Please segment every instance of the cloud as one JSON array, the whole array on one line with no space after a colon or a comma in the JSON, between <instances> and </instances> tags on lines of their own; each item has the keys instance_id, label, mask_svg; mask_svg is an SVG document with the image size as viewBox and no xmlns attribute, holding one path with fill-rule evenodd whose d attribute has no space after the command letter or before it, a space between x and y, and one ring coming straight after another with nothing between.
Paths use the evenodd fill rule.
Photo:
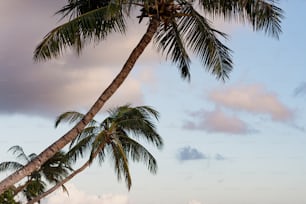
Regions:
<instances>
[{"instance_id":1,"label":"cloud","mask_svg":"<svg viewBox=\"0 0 306 204\"><path fill-rule=\"evenodd\" d=\"M207 159L207 158L203 153L199 151L195 148L189 147L191 146L185 146L187 147L180 148L178 154L178 158L180 161L195 160Z\"/></svg>"},{"instance_id":2,"label":"cloud","mask_svg":"<svg viewBox=\"0 0 306 204\"><path fill-rule=\"evenodd\" d=\"M199 201L196 200L192 200L187 203L189 204L203 204Z\"/></svg>"},{"instance_id":3,"label":"cloud","mask_svg":"<svg viewBox=\"0 0 306 204\"><path fill-rule=\"evenodd\" d=\"M295 96L306 95L306 82L301 83L294 91L294 94Z\"/></svg>"},{"instance_id":4,"label":"cloud","mask_svg":"<svg viewBox=\"0 0 306 204\"><path fill-rule=\"evenodd\" d=\"M281 121L287 121L293 118L293 111L284 105L279 99L276 94L266 91L263 86L254 84L256 85L234 86L217 90L213 90L209 95L209 99L217 104L225 107L230 109L250 112L258 114L266 114L271 116L272 120Z\"/></svg>"},{"instance_id":5,"label":"cloud","mask_svg":"<svg viewBox=\"0 0 306 204\"><path fill-rule=\"evenodd\" d=\"M192 113L188 114L192 117L192 120L187 121L183 126L183 128L193 130L204 130L208 132L226 133L239 134L244 134L250 132L250 128L248 128L247 124L235 116L228 115L219 109L216 109L212 111L204 111L206 110L199 111Z\"/></svg>"},{"instance_id":6,"label":"cloud","mask_svg":"<svg viewBox=\"0 0 306 204\"><path fill-rule=\"evenodd\" d=\"M79 109L87 109L91 105L119 71L129 54L140 38L142 34L139 30L145 28L145 24L137 29L131 29L125 36L118 34L111 35L106 41L98 44L89 44L84 50L81 56L77 57L75 53L67 50L63 57L43 63L34 63L32 59L35 46L42 40L43 36L58 24L58 17L53 16L54 12L62 7L63 2L57 1L39 1L29 0L27 3L16 0L12 0L1 3L0 14L0 21L1 25L0 42L0 114L10 114L14 113L33 114L53 117L63 111ZM108 104L112 106L121 105L123 100L126 103L143 104L143 94L141 90L141 84L147 80L154 80L143 74L139 77L132 74L125 82ZM147 63L142 67L149 69L156 60L158 55L154 52L150 52L150 45L147 51L141 56L140 61ZM15 12L8 12L14 10Z\"/></svg>"},{"instance_id":7,"label":"cloud","mask_svg":"<svg viewBox=\"0 0 306 204\"><path fill-rule=\"evenodd\" d=\"M222 161L227 159L222 155L218 153L216 155L215 153L214 159L217 160Z\"/></svg>"},{"instance_id":8,"label":"cloud","mask_svg":"<svg viewBox=\"0 0 306 204\"><path fill-rule=\"evenodd\" d=\"M42 204L61 204L65 203L74 204L82 204L86 203L95 204L128 204L128 198L126 195L118 194L117 195L113 194L109 194L98 196L100 195L94 195L88 194L81 190L76 188L76 186L72 184L68 184L67 187L69 192L69 196L65 193L60 190L57 191L50 195L46 200L42 200Z\"/></svg>"},{"instance_id":9,"label":"cloud","mask_svg":"<svg viewBox=\"0 0 306 204\"><path fill-rule=\"evenodd\" d=\"M5 82L1 82L0 91L1 95L0 108L0 113L14 113L37 114L41 115L56 114L65 111L83 108L87 109L91 105L107 86L115 74L109 69L93 69L91 70L85 70L73 71L61 70L34 72L30 76L23 73L23 77L18 75L14 75L11 80ZM122 105L122 101L126 103L142 104L143 100L143 95L141 91L141 81L131 78L119 88L108 104L117 105Z\"/></svg>"}]
</instances>

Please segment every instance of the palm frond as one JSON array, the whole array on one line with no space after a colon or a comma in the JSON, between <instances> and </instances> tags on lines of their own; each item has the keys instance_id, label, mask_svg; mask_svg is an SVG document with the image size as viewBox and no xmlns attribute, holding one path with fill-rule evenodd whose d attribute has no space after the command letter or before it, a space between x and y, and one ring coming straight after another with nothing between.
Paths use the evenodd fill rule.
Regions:
<instances>
[{"instance_id":1,"label":"palm frond","mask_svg":"<svg viewBox=\"0 0 306 204\"><path fill-rule=\"evenodd\" d=\"M45 182L39 179L38 180L34 179L36 180L31 180L24 190L23 191L28 201L29 201L33 198L37 196L45 191L46 187L47 186Z\"/></svg>"},{"instance_id":2,"label":"palm frond","mask_svg":"<svg viewBox=\"0 0 306 204\"><path fill-rule=\"evenodd\" d=\"M28 155L28 157L30 161L34 160L37 156L37 154L36 153L32 153Z\"/></svg>"},{"instance_id":3,"label":"palm frond","mask_svg":"<svg viewBox=\"0 0 306 204\"><path fill-rule=\"evenodd\" d=\"M17 145L10 147L8 151L11 152L12 152L13 155L16 155L16 158L19 159L21 159L19 160L27 163L30 161L30 160L26 154L25 153L22 147Z\"/></svg>"},{"instance_id":4,"label":"palm frond","mask_svg":"<svg viewBox=\"0 0 306 204\"><path fill-rule=\"evenodd\" d=\"M69 192L66 186L65 185L61 185L63 192L65 192L69 197Z\"/></svg>"},{"instance_id":5,"label":"palm frond","mask_svg":"<svg viewBox=\"0 0 306 204\"><path fill-rule=\"evenodd\" d=\"M128 158L132 158L133 161L141 162L140 161L145 163L149 171L154 174L157 172L157 162L153 155L142 145L135 140L129 137L125 136L121 136L120 139L121 142L125 152Z\"/></svg>"},{"instance_id":6,"label":"palm frond","mask_svg":"<svg viewBox=\"0 0 306 204\"><path fill-rule=\"evenodd\" d=\"M62 17L62 19L66 17L68 17L71 19L81 15L85 13L99 8L108 6L111 3L115 3L119 4L125 2L121 0L120 1L112 0L113 1L107 0L68 0L68 4L66 5L61 9L54 14L60 14Z\"/></svg>"},{"instance_id":7,"label":"palm frond","mask_svg":"<svg viewBox=\"0 0 306 204\"><path fill-rule=\"evenodd\" d=\"M107 150L110 148L108 147L110 146L107 146L100 150L97 157L98 157L98 164L101 165L102 165L102 164L105 160L106 155L105 152L111 152Z\"/></svg>"},{"instance_id":8,"label":"palm frond","mask_svg":"<svg viewBox=\"0 0 306 204\"><path fill-rule=\"evenodd\" d=\"M0 172L7 171L15 171L23 167L24 165L18 162L15 162L12 161L8 162L1 162L0 165Z\"/></svg>"},{"instance_id":9,"label":"palm frond","mask_svg":"<svg viewBox=\"0 0 306 204\"><path fill-rule=\"evenodd\" d=\"M279 34L282 32L280 24L283 17L283 10L276 6L279 0L230 0L232 1L224 0L213 0L215 1L207 0L199 0L201 6L204 10L204 12L209 14L214 17L222 17L229 20L236 20L240 22L246 23L246 22L251 24L254 30L263 30L267 34L277 38L279 38Z\"/></svg>"},{"instance_id":10,"label":"palm frond","mask_svg":"<svg viewBox=\"0 0 306 204\"><path fill-rule=\"evenodd\" d=\"M267 1L261 0L254 1L249 0L247 1L245 0L244 4L246 5L245 9L248 17L250 19L248 20L252 22L253 29L257 31L262 29L265 33L274 37L279 38L279 34L282 32L281 27L281 20L283 17L283 10L278 7L274 5L276 1L277 0L265 0Z\"/></svg>"},{"instance_id":11,"label":"palm frond","mask_svg":"<svg viewBox=\"0 0 306 204\"><path fill-rule=\"evenodd\" d=\"M104 151L103 150L108 143L110 139L105 131L101 131L94 139L94 140L91 145L91 151L89 159L90 164L96 156L100 151Z\"/></svg>"},{"instance_id":12,"label":"palm frond","mask_svg":"<svg viewBox=\"0 0 306 204\"><path fill-rule=\"evenodd\" d=\"M69 111L64 113L63 113L57 117L55 123L55 127L58 127L59 124L63 122L72 123L76 123L82 120L85 115L76 111ZM88 124L88 126L92 126L98 123L97 121L93 120Z\"/></svg>"},{"instance_id":13,"label":"palm frond","mask_svg":"<svg viewBox=\"0 0 306 204\"><path fill-rule=\"evenodd\" d=\"M122 129L118 128L116 133L120 135L130 135L135 138L144 140L151 144L151 143L155 145L156 147L161 148L163 145L163 141L159 134L158 134L156 130L149 121L141 121L134 119L135 120L125 121L123 126ZM132 123L131 127L126 125L130 123ZM121 122L120 126L122 124Z\"/></svg>"},{"instance_id":14,"label":"palm frond","mask_svg":"<svg viewBox=\"0 0 306 204\"><path fill-rule=\"evenodd\" d=\"M63 50L69 47L74 48L77 52L79 54L83 47L85 42L89 42L94 40L99 41L105 39L110 33L114 32L118 32L125 33L125 26L126 28L124 17L122 14L120 5L110 3L110 4L105 7L98 8L85 13L80 15L73 19L57 27L51 31L45 36L43 40L36 48L34 52L34 61L45 60L50 59L54 57L57 57L62 54Z\"/></svg>"},{"instance_id":15,"label":"palm frond","mask_svg":"<svg viewBox=\"0 0 306 204\"><path fill-rule=\"evenodd\" d=\"M176 22L173 20L169 26L164 28L160 26L160 28L155 36L155 44L157 44L158 51L161 51L166 54L166 58L170 58L173 63L176 63L180 71L181 75L182 78L190 80L190 73L189 71L190 67L190 63L191 61L188 55L183 42L180 35Z\"/></svg>"},{"instance_id":16,"label":"palm frond","mask_svg":"<svg viewBox=\"0 0 306 204\"><path fill-rule=\"evenodd\" d=\"M66 157L73 163L75 163L79 157L84 157L86 153L91 151L92 146L92 142L94 139L93 135L89 135L91 136L84 137L84 138L80 140L76 143L74 145L70 146L69 150L66 154Z\"/></svg>"},{"instance_id":17,"label":"palm frond","mask_svg":"<svg viewBox=\"0 0 306 204\"><path fill-rule=\"evenodd\" d=\"M145 106L132 107L128 105L122 106L112 111L112 116L111 123L116 125L116 134L124 134L128 135L131 134L137 138L141 138L146 140L150 143L153 143L157 147L162 147L162 139L157 132L154 122L152 121L152 117L158 119L159 117L159 113L151 107Z\"/></svg>"},{"instance_id":18,"label":"palm frond","mask_svg":"<svg viewBox=\"0 0 306 204\"><path fill-rule=\"evenodd\" d=\"M182 17L181 17L178 23L180 32L182 33L189 49L191 49L201 60L204 66L209 71L219 79L226 80L224 79L228 78L229 73L233 68L231 56L230 54L231 50L227 47L218 39L216 35L226 38L225 34L216 30L212 28L208 20L198 13L190 4L186 3L186 5L183 12L187 15Z\"/></svg>"},{"instance_id":19,"label":"palm frond","mask_svg":"<svg viewBox=\"0 0 306 204\"><path fill-rule=\"evenodd\" d=\"M152 116L157 120L159 120L160 115L158 111L156 111L153 107L147 106L139 106L135 107L135 108L144 114L146 114L150 117L152 117Z\"/></svg>"},{"instance_id":20,"label":"palm frond","mask_svg":"<svg viewBox=\"0 0 306 204\"><path fill-rule=\"evenodd\" d=\"M44 163L41 167L40 171L47 181L51 183L56 183L68 176L71 171L73 170L71 167L71 162L68 158L67 160L66 154L62 151L58 152L52 157Z\"/></svg>"},{"instance_id":21,"label":"palm frond","mask_svg":"<svg viewBox=\"0 0 306 204\"><path fill-rule=\"evenodd\" d=\"M69 146L69 148L71 148L77 143L85 138L89 137L88 138L88 139L90 138L94 138L96 134L99 134L97 133L101 132L101 128L98 126L89 126L87 127L86 127L78 134L76 138L72 140Z\"/></svg>"},{"instance_id":22,"label":"palm frond","mask_svg":"<svg viewBox=\"0 0 306 204\"><path fill-rule=\"evenodd\" d=\"M117 179L120 181L122 179L122 175L124 178L128 189L130 189L132 184L131 176L129 170L128 160L125 153L122 145L120 140L117 139L119 138L114 138L114 139L111 144L112 146L112 157L111 157L114 162L114 168L117 175Z\"/></svg>"}]
</instances>

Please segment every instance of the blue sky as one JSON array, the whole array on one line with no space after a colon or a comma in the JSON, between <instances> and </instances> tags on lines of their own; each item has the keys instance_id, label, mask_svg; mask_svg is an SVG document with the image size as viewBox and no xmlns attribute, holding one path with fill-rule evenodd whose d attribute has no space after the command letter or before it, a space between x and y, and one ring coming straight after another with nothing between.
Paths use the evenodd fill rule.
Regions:
<instances>
[{"instance_id":1,"label":"blue sky","mask_svg":"<svg viewBox=\"0 0 306 204\"><path fill-rule=\"evenodd\" d=\"M197 59L193 59L191 82L182 81L176 68L162 59L150 45L123 86L105 108L129 102L138 105L143 104L153 106L162 114L157 126L165 142L164 148L160 151L150 148L158 161L159 169L157 175L151 175L142 164L131 164L133 183L131 191L127 191L123 182L118 183L110 164L106 162L102 167L94 165L69 183L71 191L70 198L57 192L43 203L56 204L66 199L68 203L149 204L171 203L180 204L256 204L263 203L272 204L305 203L306 177L306 148L305 125L306 73L305 41L306 29L300 21L306 18L305 13L306 1L301 0L282 1L279 6L286 12L282 25L283 33L278 40L268 37L262 32L253 33L249 27L217 22L216 27L230 35L229 40L225 42L233 51L234 69L226 83L217 80L203 69ZM0 121L2 132L0 139L0 149L1 161L13 159L7 151L13 145L21 145L27 153L39 152L70 128L66 126L54 130L54 120L59 113L69 110L85 111L118 71L144 31L144 27L133 22L126 36L114 35L105 42L87 47L79 58L69 51L61 58L44 63L33 63L32 58L33 49L46 33L56 25L58 18L52 15L61 5L61 1L39 1L21 2L14 0L0 3L0 23L2 27L0 35ZM103 112L98 118L103 118Z\"/></svg>"}]
</instances>

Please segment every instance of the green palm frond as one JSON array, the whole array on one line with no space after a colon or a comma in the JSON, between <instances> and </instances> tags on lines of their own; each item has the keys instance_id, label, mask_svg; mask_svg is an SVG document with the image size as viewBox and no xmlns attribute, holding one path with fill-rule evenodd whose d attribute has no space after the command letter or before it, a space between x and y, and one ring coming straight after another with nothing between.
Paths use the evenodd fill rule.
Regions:
<instances>
[{"instance_id":1,"label":"green palm frond","mask_svg":"<svg viewBox=\"0 0 306 204\"><path fill-rule=\"evenodd\" d=\"M133 161L142 162L144 162L150 172L155 174L157 171L157 162L153 155L143 146L140 144L135 140L129 137L125 136L120 136L120 140L121 142L125 152L128 158L132 158Z\"/></svg>"},{"instance_id":2,"label":"green palm frond","mask_svg":"<svg viewBox=\"0 0 306 204\"><path fill-rule=\"evenodd\" d=\"M135 137L147 140L150 144L151 143L155 144L155 146L160 147L162 146L162 139L157 132L154 122L152 121L152 117L158 119L159 113L152 108L147 106L140 106L132 108L128 105L115 109L118 111L112 110L112 116L113 118L112 123L116 124L116 128L117 134L131 134Z\"/></svg>"},{"instance_id":3,"label":"green palm frond","mask_svg":"<svg viewBox=\"0 0 306 204\"><path fill-rule=\"evenodd\" d=\"M130 107L132 106L128 105L126 106L119 107L116 109L117 110L112 112L112 116L106 119L110 121L110 122L115 123L118 125L123 128L126 127L138 127L136 126L142 123L145 123L153 128L155 128L154 122L153 122L151 118L154 117L157 121L159 117L159 113L150 107L146 106Z\"/></svg>"},{"instance_id":4,"label":"green palm frond","mask_svg":"<svg viewBox=\"0 0 306 204\"><path fill-rule=\"evenodd\" d=\"M45 36L43 40L36 48L34 52L34 61L50 59L54 57L57 57L62 54L63 50L69 47L74 48L79 54L82 49L85 42L89 42L94 40L97 41L105 39L110 33L114 32L118 32L125 33L125 26L126 28L124 17L121 12L121 6L119 5L111 3L105 7L100 8L92 10L80 15L73 19L57 27L51 31Z\"/></svg>"},{"instance_id":5,"label":"green palm frond","mask_svg":"<svg viewBox=\"0 0 306 204\"><path fill-rule=\"evenodd\" d=\"M180 71L181 75L182 78L190 80L190 73L189 71L190 67L190 63L191 61L188 55L183 42L177 25L175 21L172 21L170 25L167 27L160 27L160 28L155 36L155 44L157 44L158 51L161 51L166 54L166 58L170 58L173 63L176 63Z\"/></svg>"},{"instance_id":6,"label":"green palm frond","mask_svg":"<svg viewBox=\"0 0 306 204\"><path fill-rule=\"evenodd\" d=\"M8 151L11 152L12 152L13 155L16 155L16 158L20 160L21 161L26 162L26 163L30 161L30 160L26 154L25 153L22 147L17 145L14 146L11 147L11 149L10 147Z\"/></svg>"},{"instance_id":7,"label":"green palm frond","mask_svg":"<svg viewBox=\"0 0 306 204\"><path fill-rule=\"evenodd\" d=\"M45 191L46 187L47 186L45 182L41 180L32 180L30 181L29 182L29 183L23 191L23 192L26 197L28 201L37 196Z\"/></svg>"},{"instance_id":8,"label":"green palm frond","mask_svg":"<svg viewBox=\"0 0 306 204\"><path fill-rule=\"evenodd\" d=\"M15 162L11 161L9 162L1 162L0 165L0 172L7 171L14 171L19 169L23 167L24 165L18 162Z\"/></svg>"},{"instance_id":9,"label":"green palm frond","mask_svg":"<svg viewBox=\"0 0 306 204\"><path fill-rule=\"evenodd\" d=\"M68 0L69 3L66 5L61 9L54 14L58 14L62 15L62 18L68 17L71 19L81 15L88 12L99 8L108 6L111 3L117 3L124 2L120 0L120 2L118 1L112 0L114 1L106 0Z\"/></svg>"},{"instance_id":10,"label":"green palm frond","mask_svg":"<svg viewBox=\"0 0 306 204\"><path fill-rule=\"evenodd\" d=\"M133 125L129 126L126 125L130 123L126 121L125 120L123 126L119 126L123 129L117 129L117 134L121 134L130 135L138 139L146 140L148 143L152 143L153 144L157 147L162 147L163 142L161 137L160 136L157 132L154 126L152 128L152 123L151 125L150 121L145 121L139 122L141 121L135 119L130 122ZM135 123L132 122L134 121Z\"/></svg>"},{"instance_id":11,"label":"green palm frond","mask_svg":"<svg viewBox=\"0 0 306 204\"><path fill-rule=\"evenodd\" d=\"M159 113L151 107L145 106L131 107L130 105L126 105L118 108L111 111L112 117L114 119L109 119L112 123L116 124L116 128L117 134L131 134L136 137L144 139L151 143L151 142L157 146L162 146L162 139L158 134L154 123L151 118L159 119Z\"/></svg>"},{"instance_id":12,"label":"green palm frond","mask_svg":"<svg viewBox=\"0 0 306 204\"><path fill-rule=\"evenodd\" d=\"M48 182L53 183L51 182L56 183L68 176L71 171L73 170L71 167L71 161L66 158L66 154L62 151L58 152L53 156L53 157L43 164L40 170Z\"/></svg>"},{"instance_id":13,"label":"green palm frond","mask_svg":"<svg viewBox=\"0 0 306 204\"><path fill-rule=\"evenodd\" d=\"M100 133L95 136L94 140L91 145L91 151L89 159L90 164L96 156L95 157L96 152L99 152L103 150L108 143L109 145L110 140L109 136L106 131L101 131Z\"/></svg>"},{"instance_id":14,"label":"green palm frond","mask_svg":"<svg viewBox=\"0 0 306 204\"><path fill-rule=\"evenodd\" d=\"M85 115L75 111L69 111L67 112L66 112L58 116L55 121L55 127L58 127L59 124L63 122L71 123L75 123L81 121L84 116Z\"/></svg>"},{"instance_id":15,"label":"green palm frond","mask_svg":"<svg viewBox=\"0 0 306 204\"><path fill-rule=\"evenodd\" d=\"M33 153L32 153L28 155L28 157L30 161L34 160L37 156L37 154Z\"/></svg>"},{"instance_id":16,"label":"green palm frond","mask_svg":"<svg viewBox=\"0 0 306 204\"><path fill-rule=\"evenodd\" d=\"M260 30L264 30L266 34L270 35L274 37L279 38L279 34L282 32L281 27L281 20L283 17L283 11L278 7L274 5L276 1L277 0L269 0L268 3L262 0L257 2L257 3L254 7L254 0L253 1L253 2L249 0L246 4L246 9L245 9L249 19L252 23L253 29L257 31Z\"/></svg>"},{"instance_id":17,"label":"green palm frond","mask_svg":"<svg viewBox=\"0 0 306 204\"><path fill-rule=\"evenodd\" d=\"M78 134L76 138L72 140L69 146L69 148L71 148L80 141L86 138L88 138L87 140L89 141L89 138L93 138L100 132L101 132L101 128L98 126L88 126L85 128Z\"/></svg>"},{"instance_id":18,"label":"green palm frond","mask_svg":"<svg viewBox=\"0 0 306 204\"><path fill-rule=\"evenodd\" d=\"M199 57L205 67L214 75L219 79L225 80L228 76L233 67L232 62L231 56L230 54L231 50L222 43L217 37L217 35L226 38L225 34L216 30L212 28L209 22L192 7L192 5L186 3L183 12L188 15L181 17L178 23L180 31L183 34L185 42L190 50Z\"/></svg>"},{"instance_id":19,"label":"green palm frond","mask_svg":"<svg viewBox=\"0 0 306 204\"><path fill-rule=\"evenodd\" d=\"M159 120L160 115L158 111L157 111L153 108L149 106L136 106L138 107L133 107L135 108L144 115L146 115L150 117L154 117L157 120Z\"/></svg>"},{"instance_id":20,"label":"green palm frond","mask_svg":"<svg viewBox=\"0 0 306 204\"><path fill-rule=\"evenodd\" d=\"M114 138L114 139L111 144L112 148L112 151L111 158L114 163L114 169L116 173L118 181L119 179L119 182L122 178L123 175L124 179L129 190L130 189L132 184L131 176L129 170L128 160L120 140L117 139L119 138Z\"/></svg>"},{"instance_id":21,"label":"green palm frond","mask_svg":"<svg viewBox=\"0 0 306 204\"><path fill-rule=\"evenodd\" d=\"M61 185L62 189L63 193L64 191L69 197L69 192L66 186L65 185Z\"/></svg>"},{"instance_id":22,"label":"green palm frond","mask_svg":"<svg viewBox=\"0 0 306 204\"><path fill-rule=\"evenodd\" d=\"M96 135L91 135L86 137L85 137L74 144L75 145L70 145L69 150L66 155L72 163L74 163L76 162L78 158L83 157L88 152L89 152L92 146L92 141L93 143L94 137Z\"/></svg>"},{"instance_id":23,"label":"green palm frond","mask_svg":"<svg viewBox=\"0 0 306 204\"><path fill-rule=\"evenodd\" d=\"M205 13L209 13L214 17L222 17L229 20L233 19L245 23L250 23L255 31L262 30L269 35L278 38L281 31L281 20L283 17L283 13L282 9L276 6L279 0L216 0L212 1L210 0L199 0L200 4L203 9Z\"/></svg>"},{"instance_id":24,"label":"green palm frond","mask_svg":"<svg viewBox=\"0 0 306 204\"><path fill-rule=\"evenodd\" d=\"M106 153L107 152L111 152L106 150L109 149L109 146L107 146L100 150L97 157L98 157L98 164L101 165L103 165L101 164L105 161Z\"/></svg>"},{"instance_id":25,"label":"green palm frond","mask_svg":"<svg viewBox=\"0 0 306 204\"><path fill-rule=\"evenodd\" d=\"M57 117L55 123L55 127L58 127L59 124L64 122L69 123L76 123L82 120L84 116L85 115L75 111L69 111L64 113L63 113ZM87 125L89 126L93 126L97 124L98 124L98 122L94 120L90 120L92 121Z\"/></svg>"}]
</instances>

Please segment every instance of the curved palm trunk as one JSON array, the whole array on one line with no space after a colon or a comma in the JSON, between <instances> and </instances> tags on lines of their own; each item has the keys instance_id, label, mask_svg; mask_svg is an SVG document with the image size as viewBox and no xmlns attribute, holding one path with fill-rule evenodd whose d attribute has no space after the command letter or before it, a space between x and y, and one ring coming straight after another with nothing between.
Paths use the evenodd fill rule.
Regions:
<instances>
[{"instance_id":1,"label":"curved palm trunk","mask_svg":"<svg viewBox=\"0 0 306 204\"><path fill-rule=\"evenodd\" d=\"M19 181L26 176L30 174L34 171L39 169L41 165L49 159L77 136L83 129L93 118L103 106L105 103L114 93L120 86L126 78L132 69L137 60L143 52L152 39L159 25L159 21L156 19L151 19L148 27L146 32L143 36L138 44L134 49L127 60L119 74L115 78L111 83L100 96L95 103L87 113L82 120L63 136L47 148L41 153L32 161L26 165L26 166L12 174L8 177L1 181L0 186L0 194L2 193L11 186Z\"/></svg>"},{"instance_id":2,"label":"curved palm trunk","mask_svg":"<svg viewBox=\"0 0 306 204\"><path fill-rule=\"evenodd\" d=\"M88 167L90 166L91 162L88 160L87 162L83 164L80 168L76 170L71 174L61 181L55 185L47 191L39 195L33 199L28 202L27 204L35 204L33 203L38 202L43 198L47 196L51 193L53 192L61 186L70 180L75 176L84 170ZM101 143L99 147L94 153L92 156L92 160L94 159L105 146L105 143Z\"/></svg>"},{"instance_id":3,"label":"curved palm trunk","mask_svg":"<svg viewBox=\"0 0 306 204\"><path fill-rule=\"evenodd\" d=\"M23 190L30 184L31 180L28 181L24 184L19 186L14 189L14 196L15 196Z\"/></svg>"}]
</instances>

